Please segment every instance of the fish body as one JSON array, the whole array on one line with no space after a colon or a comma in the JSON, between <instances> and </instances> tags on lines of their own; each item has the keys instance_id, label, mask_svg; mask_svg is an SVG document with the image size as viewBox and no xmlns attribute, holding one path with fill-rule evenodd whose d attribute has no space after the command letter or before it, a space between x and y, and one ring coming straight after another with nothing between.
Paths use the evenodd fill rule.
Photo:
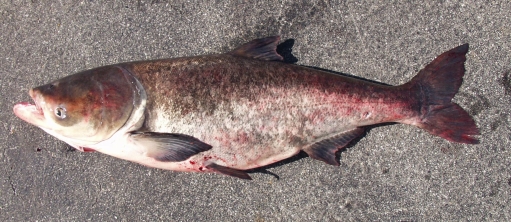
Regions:
<instances>
[{"instance_id":1,"label":"fish body","mask_svg":"<svg viewBox=\"0 0 511 222\"><path fill-rule=\"evenodd\" d=\"M269 37L252 41L228 53L223 54L125 63L101 67L81 72L30 90L30 94L36 104L20 103L14 107L15 114L24 120L37 126L81 151L96 151L156 168L179 171L214 172L246 179L251 178L244 170L260 167L285 159L304 151L311 157L337 166L336 152L364 133L364 126L390 122L396 122L414 125L451 141L471 144L479 142L473 136L479 133L472 118L460 107L451 101L461 84L468 45L462 45L447 52L438 57L409 82L398 86L389 86L295 65L281 62L282 58L275 51L279 37Z\"/></svg>"}]
</instances>

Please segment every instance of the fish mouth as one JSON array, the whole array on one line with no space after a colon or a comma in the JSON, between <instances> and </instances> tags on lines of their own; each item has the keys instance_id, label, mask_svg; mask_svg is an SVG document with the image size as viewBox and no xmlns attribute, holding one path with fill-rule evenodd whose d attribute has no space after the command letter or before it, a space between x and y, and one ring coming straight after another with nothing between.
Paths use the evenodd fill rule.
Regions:
<instances>
[{"instance_id":1,"label":"fish mouth","mask_svg":"<svg viewBox=\"0 0 511 222\"><path fill-rule=\"evenodd\" d=\"M28 122L36 125L40 125L36 123L43 120L44 120L44 113L42 108L40 105L40 96L37 96L32 89L28 92L33 101L33 103L29 102L21 102L16 104L13 108L15 115L24 120Z\"/></svg>"}]
</instances>

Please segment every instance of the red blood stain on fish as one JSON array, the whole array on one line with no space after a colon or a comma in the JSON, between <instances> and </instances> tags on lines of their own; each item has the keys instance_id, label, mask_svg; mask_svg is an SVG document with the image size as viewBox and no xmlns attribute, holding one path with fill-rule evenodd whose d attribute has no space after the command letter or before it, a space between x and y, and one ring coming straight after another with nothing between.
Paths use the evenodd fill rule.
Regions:
<instances>
[{"instance_id":1,"label":"red blood stain on fish","mask_svg":"<svg viewBox=\"0 0 511 222\"><path fill-rule=\"evenodd\" d=\"M236 137L238 143L247 143L249 139L247 133L245 132L239 132L238 135L237 139Z\"/></svg>"}]
</instances>

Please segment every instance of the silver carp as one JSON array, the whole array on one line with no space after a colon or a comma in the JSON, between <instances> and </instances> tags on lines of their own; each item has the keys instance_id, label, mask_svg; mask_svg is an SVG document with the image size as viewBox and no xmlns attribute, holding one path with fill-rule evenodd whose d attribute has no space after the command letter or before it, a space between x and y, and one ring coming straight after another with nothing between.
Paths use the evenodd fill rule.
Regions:
<instances>
[{"instance_id":1,"label":"silver carp","mask_svg":"<svg viewBox=\"0 0 511 222\"><path fill-rule=\"evenodd\" d=\"M410 124L453 142L472 144L479 143L475 137L479 132L471 116L452 100L462 82L468 44L461 45L440 55L424 68L410 82L397 86L388 86L296 65L281 62L282 58L275 50L280 38L276 36L254 40L224 54L123 63L90 69L32 89L28 92L35 103L24 102L16 104L13 109L18 117L32 124L81 151L96 151L151 167L178 171L213 172L250 180L245 170L261 167L290 157L303 150L311 157L329 164L338 165L335 153L364 133L364 126L390 122Z\"/></svg>"}]
</instances>

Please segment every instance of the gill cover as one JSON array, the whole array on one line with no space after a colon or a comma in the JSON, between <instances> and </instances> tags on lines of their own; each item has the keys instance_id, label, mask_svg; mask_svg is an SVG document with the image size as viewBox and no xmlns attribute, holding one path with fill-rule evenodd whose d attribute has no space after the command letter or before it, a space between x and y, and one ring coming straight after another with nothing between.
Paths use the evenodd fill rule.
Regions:
<instances>
[{"instance_id":1,"label":"gill cover","mask_svg":"<svg viewBox=\"0 0 511 222\"><path fill-rule=\"evenodd\" d=\"M136 107L140 105L141 101L140 97L142 89L137 80L133 77L129 71L124 68L117 66L106 66L85 71L69 76L48 84L37 87L31 90L31 95L36 103L42 110L44 114L45 123L39 126L51 134L63 140L76 147L81 145L92 144L108 139L118 130L123 127Z\"/></svg>"}]
</instances>

